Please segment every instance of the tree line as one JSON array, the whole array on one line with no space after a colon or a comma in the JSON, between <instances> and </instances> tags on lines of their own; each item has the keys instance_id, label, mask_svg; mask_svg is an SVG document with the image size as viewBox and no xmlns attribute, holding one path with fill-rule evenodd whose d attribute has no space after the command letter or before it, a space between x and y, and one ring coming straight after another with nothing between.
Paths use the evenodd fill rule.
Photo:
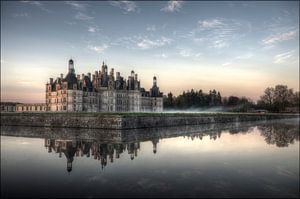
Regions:
<instances>
[{"instance_id":1,"label":"tree line","mask_svg":"<svg viewBox=\"0 0 300 199\"><path fill-rule=\"evenodd\" d=\"M293 89L289 89L288 86L284 85L277 85L274 87L269 87L265 89L264 93L260 98L257 103L257 107L264 108L270 111L271 112L284 112L290 110L287 108L294 108L298 109L298 113L299 111L299 91L295 92L294 93Z\"/></svg>"},{"instance_id":2,"label":"tree line","mask_svg":"<svg viewBox=\"0 0 300 199\"><path fill-rule=\"evenodd\" d=\"M260 98L256 103L249 98L245 97L232 96L226 97L222 97L220 92L214 89L209 91L208 93L203 92L203 90L196 90L192 89L187 91L183 91L183 93L175 97L171 92L164 96L163 102L165 110L172 109L176 109L180 110L194 108L192 109L203 108L222 107L222 110L226 111L245 112L251 111L259 109L263 109L270 112L299 111L299 91L294 93L293 89L289 89L286 85L276 85L274 88L270 87L266 88L263 94ZM292 110L288 110L289 107Z\"/></svg>"}]
</instances>

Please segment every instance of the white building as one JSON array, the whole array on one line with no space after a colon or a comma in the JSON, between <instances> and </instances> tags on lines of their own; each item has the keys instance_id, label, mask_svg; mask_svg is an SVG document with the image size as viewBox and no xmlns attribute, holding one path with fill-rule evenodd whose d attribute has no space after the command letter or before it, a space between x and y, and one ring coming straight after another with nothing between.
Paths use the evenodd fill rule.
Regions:
<instances>
[{"instance_id":1,"label":"white building","mask_svg":"<svg viewBox=\"0 0 300 199\"><path fill-rule=\"evenodd\" d=\"M79 75L76 76L74 66L74 61L69 59L69 70L67 75L63 78L63 74L54 81L52 77L46 85L46 103L47 111L57 111L70 112L74 111L93 112L163 112L163 94L158 90L156 77L153 77L153 85L149 92L144 90L146 89L140 87L140 81L138 81L138 75L131 71L131 75L129 76L127 81L117 72L115 77L113 68L108 75L107 65L103 62L101 70L97 71L91 76L91 73Z\"/></svg>"}]
</instances>

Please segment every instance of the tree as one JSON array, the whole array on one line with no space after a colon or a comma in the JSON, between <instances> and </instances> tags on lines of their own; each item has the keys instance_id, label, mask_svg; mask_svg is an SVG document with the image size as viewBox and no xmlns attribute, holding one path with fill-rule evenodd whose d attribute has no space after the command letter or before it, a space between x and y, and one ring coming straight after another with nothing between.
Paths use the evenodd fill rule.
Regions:
<instances>
[{"instance_id":1,"label":"tree","mask_svg":"<svg viewBox=\"0 0 300 199\"><path fill-rule=\"evenodd\" d=\"M264 94L259 98L261 99L257 102L258 107L266 109L270 111L276 112L280 112L285 111L287 107L299 107L299 92L293 93L293 89L289 89L288 86L284 85L276 85L275 88L269 87L265 89Z\"/></svg>"},{"instance_id":2,"label":"tree","mask_svg":"<svg viewBox=\"0 0 300 199\"><path fill-rule=\"evenodd\" d=\"M173 95L170 91L170 93L168 93L167 97L164 97L164 107L169 108L173 107L174 105L173 99Z\"/></svg>"},{"instance_id":3,"label":"tree","mask_svg":"<svg viewBox=\"0 0 300 199\"><path fill-rule=\"evenodd\" d=\"M300 104L299 92L300 91L296 92L291 96L289 100L290 100L290 103L291 105L299 108Z\"/></svg>"},{"instance_id":4,"label":"tree","mask_svg":"<svg viewBox=\"0 0 300 199\"><path fill-rule=\"evenodd\" d=\"M214 106L221 105L222 100L220 92L217 92L214 88L210 93L210 94L203 93L202 89L198 91L196 90L192 89L189 91L183 91L183 93L175 98L170 92L167 96L164 96L164 104L165 108L176 108L180 109L187 108L193 108L210 106Z\"/></svg>"},{"instance_id":5,"label":"tree","mask_svg":"<svg viewBox=\"0 0 300 199\"><path fill-rule=\"evenodd\" d=\"M238 97L234 96L230 96L228 99L227 105L231 106L235 106L238 105L239 99Z\"/></svg>"},{"instance_id":6,"label":"tree","mask_svg":"<svg viewBox=\"0 0 300 199\"><path fill-rule=\"evenodd\" d=\"M265 89L264 93L265 94L261 96L260 99L261 103L265 104L269 109L273 107L275 93L275 89L270 87L269 87Z\"/></svg>"},{"instance_id":7,"label":"tree","mask_svg":"<svg viewBox=\"0 0 300 199\"><path fill-rule=\"evenodd\" d=\"M275 86L274 95L274 104L276 108L276 110L280 112L285 110L285 109L289 104L289 100L293 94L293 90L288 88L286 85L277 85Z\"/></svg>"}]
</instances>

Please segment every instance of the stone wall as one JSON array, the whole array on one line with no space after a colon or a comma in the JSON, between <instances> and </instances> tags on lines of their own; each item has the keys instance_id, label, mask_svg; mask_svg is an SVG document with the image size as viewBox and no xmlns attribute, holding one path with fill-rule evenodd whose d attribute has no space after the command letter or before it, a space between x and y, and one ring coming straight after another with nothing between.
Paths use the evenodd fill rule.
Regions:
<instances>
[{"instance_id":1,"label":"stone wall","mask_svg":"<svg viewBox=\"0 0 300 199\"><path fill-rule=\"evenodd\" d=\"M252 121L271 120L275 119L294 118L300 116L296 114L246 114L248 113L243 114L235 113L237 114L227 113L229 114L224 113L220 114L216 113L212 113L210 114L158 114L155 116L149 116L129 115L122 118L122 129L126 129L145 128L154 127L177 126L190 125L197 125L215 123L224 123L237 122Z\"/></svg>"},{"instance_id":2,"label":"stone wall","mask_svg":"<svg viewBox=\"0 0 300 199\"><path fill-rule=\"evenodd\" d=\"M54 127L77 128L91 128L112 129L121 129L121 117L118 115L114 115L79 113L11 113L9 114L5 113L1 113L1 125L6 126L26 126L49 127Z\"/></svg>"},{"instance_id":3,"label":"stone wall","mask_svg":"<svg viewBox=\"0 0 300 199\"><path fill-rule=\"evenodd\" d=\"M1 113L1 126L27 126L50 127L84 128L107 129L130 129L143 128L162 127L173 126L196 125L218 123L223 123L251 121L261 121L277 119L292 118L296 118L300 116L297 114L252 114L248 113L240 114L227 113L195 114L171 114L163 113L165 114L143 113L145 114L137 113L110 114L108 113Z\"/></svg>"},{"instance_id":4,"label":"stone wall","mask_svg":"<svg viewBox=\"0 0 300 199\"><path fill-rule=\"evenodd\" d=\"M283 120L261 121L252 122L230 123L214 123L198 125L177 126L171 127L162 127L141 129L121 129L117 130L111 129L95 129L73 128L59 128L45 127L1 126L1 136L13 136L56 139L65 139L70 140L74 139L87 140L98 140L102 142L112 143L133 142L137 142L150 141L154 139L160 139L181 136L201 136L208 135L217 136L221 135L222 131L229 131L230 133L239 132L248 132L251 127L257 126L274 125L274 124L279 125L288 130L297 131L297 125L300 121L297 119L287 119Z\"/></svg>"}]
</instances>

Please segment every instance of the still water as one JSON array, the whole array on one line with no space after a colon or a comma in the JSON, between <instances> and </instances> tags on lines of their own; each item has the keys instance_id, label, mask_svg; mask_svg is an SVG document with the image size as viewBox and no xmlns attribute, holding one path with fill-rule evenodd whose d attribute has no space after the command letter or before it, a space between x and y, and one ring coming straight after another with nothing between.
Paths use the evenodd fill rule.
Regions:
<instances>
[{"instance_id":1,"label":"still water","mask_svg":"<svg viewBox=\"0 0 300 199\"><path fill-rule=\"evenodd\" d=\"M299 119L251 123L222 124L195 126L116 131L102 130L59 129L46 128L12 127L1 127L1 197L8 197L20 196L27 197L189 197L292 197L299 198Z\"/></svg>"}]
</instances>

